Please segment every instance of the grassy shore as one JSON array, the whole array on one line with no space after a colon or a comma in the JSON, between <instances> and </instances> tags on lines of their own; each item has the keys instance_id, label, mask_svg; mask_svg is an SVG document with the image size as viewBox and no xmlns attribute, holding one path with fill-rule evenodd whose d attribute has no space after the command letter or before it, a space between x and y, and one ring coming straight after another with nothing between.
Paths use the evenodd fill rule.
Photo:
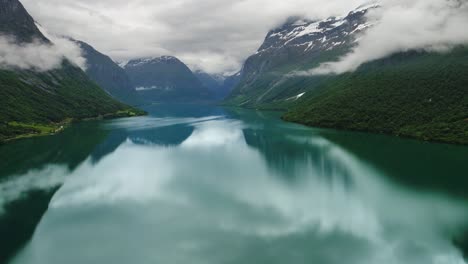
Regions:
<instances>
[{"instance_id":1,"label":"grassy shore","mask_svg":"<svg viewBox=\"0 0 468 264\"><path fill-rule=\"evenodd\" d=\"M71 124L75 122L94 120L110 119L117 118L132 117L146 115L147 113L143 111L134 109L128 109L126 110L121 110L114 113L111 113L90 118L76 119L71 118L67 118L62 121L58 123L30 123L11 121L13 122L6 122L0 123L0 144L3 144L14 141L27 138L53 135L61 132Z\"/></svg>"}]
</instances>

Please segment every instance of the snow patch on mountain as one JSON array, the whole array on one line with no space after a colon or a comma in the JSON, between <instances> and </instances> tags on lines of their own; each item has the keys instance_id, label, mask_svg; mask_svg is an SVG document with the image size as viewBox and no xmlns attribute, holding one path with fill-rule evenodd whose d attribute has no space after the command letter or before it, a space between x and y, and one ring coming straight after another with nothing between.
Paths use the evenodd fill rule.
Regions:
<instances>
[{"instance_id":1,"label":"snow patch on mountain","mask_svg":"<svg viewBox=\"0 0 468 264\"><path fill-rule=\"evenodd\" d=\"M174 89L174 87L170 86L159 86L153 85L155 86L143 87L135 87L135 90L138 91L143 91L154 90L158 90L169 91Z\"/></svg>"},{"instance_id":2,"label":"snow patch on mountain","mask_svg":"<svg viewBox=\"0 0 468 264\"><path fill-rule=\"evenodd\" d=\"M180 61L175 57L171 56L161 56L159 57L152 57L136 59L131 60L120 63L119 65L124 68L129 67L136 67L141 66L147 64L170 63L168 62L176 62Z\"/></svg>"},{"instance_id":3,"label":"snow patch on mountain","mask_svg":"<svg viewBox=\"0 0 468 264\"><path fill-rule=\"evenodd\" d=\"M357 38L361 32L375 24L366 21L364 17L368 10L379 7L378 1L373 1L361 6L344 16L334 17L318 21L311 20L300 18L295 21L290 18L287 23L269 32L264 43L257 51L255 55L262 55L262 53L271 53L284 48L293 47L299 47L303 49L303 52L308 52L314 50L330 50L337 46L343 45L348 41L345 39L351 36L351 39ZM352 39L347 42L353 43Z\"/></svg>"},{"instance_id":4,"label":"snow patch on mountain","mask_svg":"<svg viewBox=\"0 0 468 264\"><path fill-rule=\"evenodd\" d=\"M366 11L373 8L377 8L381 6L381 1L377 0L373 1L371 1L360 6L351 12L355 12L354 13Z\"/></svg>"}]
</instances>

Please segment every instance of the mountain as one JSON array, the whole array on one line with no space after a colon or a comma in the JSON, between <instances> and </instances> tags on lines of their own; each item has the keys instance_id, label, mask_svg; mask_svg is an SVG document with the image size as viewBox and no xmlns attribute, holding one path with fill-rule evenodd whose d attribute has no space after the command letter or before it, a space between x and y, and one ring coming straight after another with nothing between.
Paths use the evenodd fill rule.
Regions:
<instances>
[{"instance_id":1,"label":"mountain","mask_svg":"<svg viewBox=\"0 0 468 264\"><path fill-rule=\"evenodd\" d=\"M200 70L197 70L193 72L197 78L201 81L203 85L211 90L215 95L216 99L221 100L228 96L234 87L238 82L240 74L238 73L231 76L226 76L219 74L210 74Z\"/></svg>"},{"instance_id":2,"label":"mountain","mask_svg":"<svg viewBox=\"0 0 468 264\"><path fill-rule=\"evenodd\" d=\"M65 121L72 119L77 120L102 116L116 116L138 114L142 112L116 101L89 79L81 69L64 58L60 68L43 72L38 72L31 70L23 70L13 67L0 69L0 141L31 135L49 134L59 130ZM41 43L53 45L37 28L33 19L18 0L0 0L0 34L14 37L18 45L30 43Z\"/></svg>"},{"instance_id":3,"label":"mountain","mask_svg":"<svg viewBox=\"0 0 468 264\"><path fill-rule=\"evenodd\" d=\"M35 25L34 19L28 14L26 10L21 3L17 0L0 0L0 32L4 35L11 36L15 38L19 43L29 43L34 40L46 43L50 42L40 31Z\"/></svg>"},{"instance_id":4,"label":"mountain","mask_svg":"<svg viewBox=\"0 0 468 264\"><path fill-rule=\"evenodd\" d=\"M257 53L248 58L241 72L240 82L226 100L227 104L253 108L271 108L289 110L284 116L285 120L312 126L390 134L424 140L468 145L468 47L458 47L450 52L442 53L415 51L402 52L362 65L356 72L337 75L301 76L290 74L296 71L309 70L325 62L333 61L352 50L360 33L373 25L367 19L365 15L371 8L378 8L377 4L363 5L342 17L333 17L320 21L312 21L296 18L291 18L278 28L270 31Z\"/></svg>"},{"instance_id":5,"label":"mountain","mask_svg":"<svg viewBox=\"0 0 468 264\"><path fill-rule=\"evenodd\" d=\"M142 101L138 94L131 83L129 78L124 70L109 57L101 53L85 42L80 41L76 41L83 51L83 55L86 59L86 71L85 71L89 78L95 82L109 94L116 99L122 102L132 105L139 105Z\"/></svg>"},{"instance_id":6,"label":"mountain","mask_svg":"<svg viewBox=\"0 0 468 264\"><path fill-rule=\"evenodd\" d=\"M215 75L209 74L201 70L195 70L193 73L204 86L214 93L217 99L221 99L225 97L227 95L222 93L221 89L223 85L224 81L224 77L221 75Z\"/></svg>"},{"instance_id":7,"label":"mountain","mask_svg":"<svg viewBox=\"0 0 468 264\"><path fill-rule=\"evenodd\" d=\"M241 80L241 71L238 72L233 74L234 75L225 76L221 90L225 96L222 98L225 98L230 95L234 88L238 85Z\"/></svg>"},{"instance_id":8,"label":"mountain","mask_svg":"<svg viewBox=\"0 0 468 264\"><path fill-rule=\"evenodd\" d=\"M215 99L215 94L202 84L202 83L185 64L175 57L169 56L162 57L137 59L121 64L137 91L146 101L151 103L160 102L197 102L210 101Z\"/></svg>"},{"instance_id":9,"label":"mountain","mask_svg":"<svg viewBox=\"0 0 468 264\"><path fill-rule=\"evenodd\" d=\"M296 17L290 18L281 26L269 32L259 50L247 59L241 72L241 79L239 83L227 99L227 103L247 107L262 107L285 108L293 103L296 98L315 89L318 85L328 78L323 76L307 78L286 76L290 72L309 69L319 65L320 63L332 60L347 53L355 45L357 36L373 24L367 22L365 15L371 8L377 8L376 3L360 7L341 17L333 17L319 21L313 21Z\"/></svg>"},{"instance_id":10,"label":"mountain","mask_svg":"<svg viewBox=\"0 0 468 264\"><path fill-rule=\"evenodd\" d=\"M194 73L194 74L202 83L202 84L208 87L217 87L215 88L222 86L226 77L221 74L210 74L201 70L196 70L192 72Z\"/></svg>"}]
</instances>

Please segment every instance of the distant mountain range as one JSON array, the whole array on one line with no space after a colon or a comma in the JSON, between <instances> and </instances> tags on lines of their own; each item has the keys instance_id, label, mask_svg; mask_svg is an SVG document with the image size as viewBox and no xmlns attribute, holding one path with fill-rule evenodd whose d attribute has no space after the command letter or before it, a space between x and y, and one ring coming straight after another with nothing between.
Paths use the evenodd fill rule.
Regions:
<instances>
[{"instance_id":1,"label":"distant mountain range","mask_svg":"<svg viewBox=\"0 0 468 264\"><path fill-rule=\"evenodd\" d=\"M231 81L231 76L226 77L222 75L205 73L200 70L193 72L181 61L177 58L172 56L166 56L147 58L135 59L117 64L109 57L101 53L88 44L81 41L75 41L80 45L87 62L87 66L86 71L87 75L113 97L122 102L132 105L139 105L151 103L192 102L206 102L224 99L229 93L236 83Z\"/></svg>"},{"instance_id":2,"label":"distant mountain range","mask_svg":"<svg viewBox=\"0 0 468 264\"><path fill-rule=\"evenodd\" d=\"M336 61L339 57L349 53L356 44L360 33L373 26L366 18L366 13L371 9L379 7L376 3L359 7L342 17L332 17L317 22L299 18L291 18L283 25L269 32L264 42L255 54L248 58L243 67L239 83L225 101L226 104L251 108L288 110L283 119L313 126L391 134L425 140L452 143L468 144L468 48L461 46L448 53L435 53L420 51L408 51L362 65L356 72L337 75L321 75L309 76L295 75L294 72L310 70L325 62Z\"/></svg>"},{"instance_id":3,"label":"distant mountain range","mask_svg":"<svg viewBox=\"0 0 468 264\"><path fill-rule=\"evenodd\" d=\"M185 64L175 57L171 56L163 56L162 57L135 59L121 64L121 65L129 77L135 89L146 102L154 103L155 102L201 102L214 100L215 96L214 92L204 85Z\"/></svg>"},{"instance_id":4,"label":"distant mountain range","mask_svg":"<svg viewBox=\"0 0 468 264\"><path fill-rule=\"evenodd\" d=\"M212 74L207 73L201 70L197 70L193 72L197 78L201 81L203 85L211 90L214 94L217 100L223 99L230 94L232 90L238 83L240 79L240 73L236 73L232 75Z\"/></svg>"},{"instance_id":5,"label":"distant mountain range","mask_svg":"<svg viewBox=\"0 0 468 264\"><path fill-rule=\"evenodd\" d=\"M46 134L52 133L60 128L66 120L92 118L100 116L116 116L140 114L141 112L122 103L116 101L88 78L86 74L79 68L66 59L63 59L61 67L43 72L32 70L24 70L17 67L1 67L0 72L0 141L29 135ZM37 27L33 19L18 0L0 0L0 34L15 39L17 46L33 42L37 44L54 45L50 40L45 37Z\"/></svg>"}]
</instances>

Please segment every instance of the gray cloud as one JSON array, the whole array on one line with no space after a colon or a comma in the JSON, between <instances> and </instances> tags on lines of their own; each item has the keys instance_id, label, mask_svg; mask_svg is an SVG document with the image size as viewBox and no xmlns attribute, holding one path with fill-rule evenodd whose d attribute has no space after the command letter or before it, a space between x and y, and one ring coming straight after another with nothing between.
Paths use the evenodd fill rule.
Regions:
<instances>
[{"instance_id":1,"label":"gray cloud","mask_svg":"<svg viewBox=\"0 0 468 264\"><path fill-rule=\"evenodd\" d=\"M368 18L376 23L373 27L366 31L359 39L358 46L350 53L346 55L336 62L325 63L318 67L302 74L316 75L321 74L338 74L355 70L363 63L382 58L395 53L411 50L421 50L445 52L456 46L468 44L468 32L464 26L468 24L468 3L461 0L417 0L413 1L399 0L382 0L382 8L376 9L369 13Z\"/></svg>"},{"instance_id":2,"label":"gray cloud","mask_svg":"<svg viewBox=\"0 0 468 264\"><path fill-rule=\"evenodd\" d=\"M268 31L292 15L301 15L314 19L326 18L331 15L341 15L361 4L366 0L337 0L333 1L317 0L294 0L286 1L250 0L237 1L227 0L131 0L22 0L23 4L42 25L56 34L64 34L87 42L116 60L125 60L137 57L167 55L175 55L187 63L193 68L200 68L212 73L231 72L239 69L245 59L256 51Z\"/></svg>"},{"instance_id":3,"label":"gray cloud","mask_svg":"<svg viewBox=\"0 0 468 264\"><path fill-rule=\"evenodd\" d=\"M44 29L38 25L41 31L54 44L45 43L38 41L33 41L32 43L18 44L13 37L7 36L0 36L0 68L6 69L11 68L30 69L38 71L46 71L61 67L60 66L65 58L81 68L85 69L86 62L82 55L81 49L73 42L65 38L58 37L48 33Z\"/></svg>"}]
</instances>

